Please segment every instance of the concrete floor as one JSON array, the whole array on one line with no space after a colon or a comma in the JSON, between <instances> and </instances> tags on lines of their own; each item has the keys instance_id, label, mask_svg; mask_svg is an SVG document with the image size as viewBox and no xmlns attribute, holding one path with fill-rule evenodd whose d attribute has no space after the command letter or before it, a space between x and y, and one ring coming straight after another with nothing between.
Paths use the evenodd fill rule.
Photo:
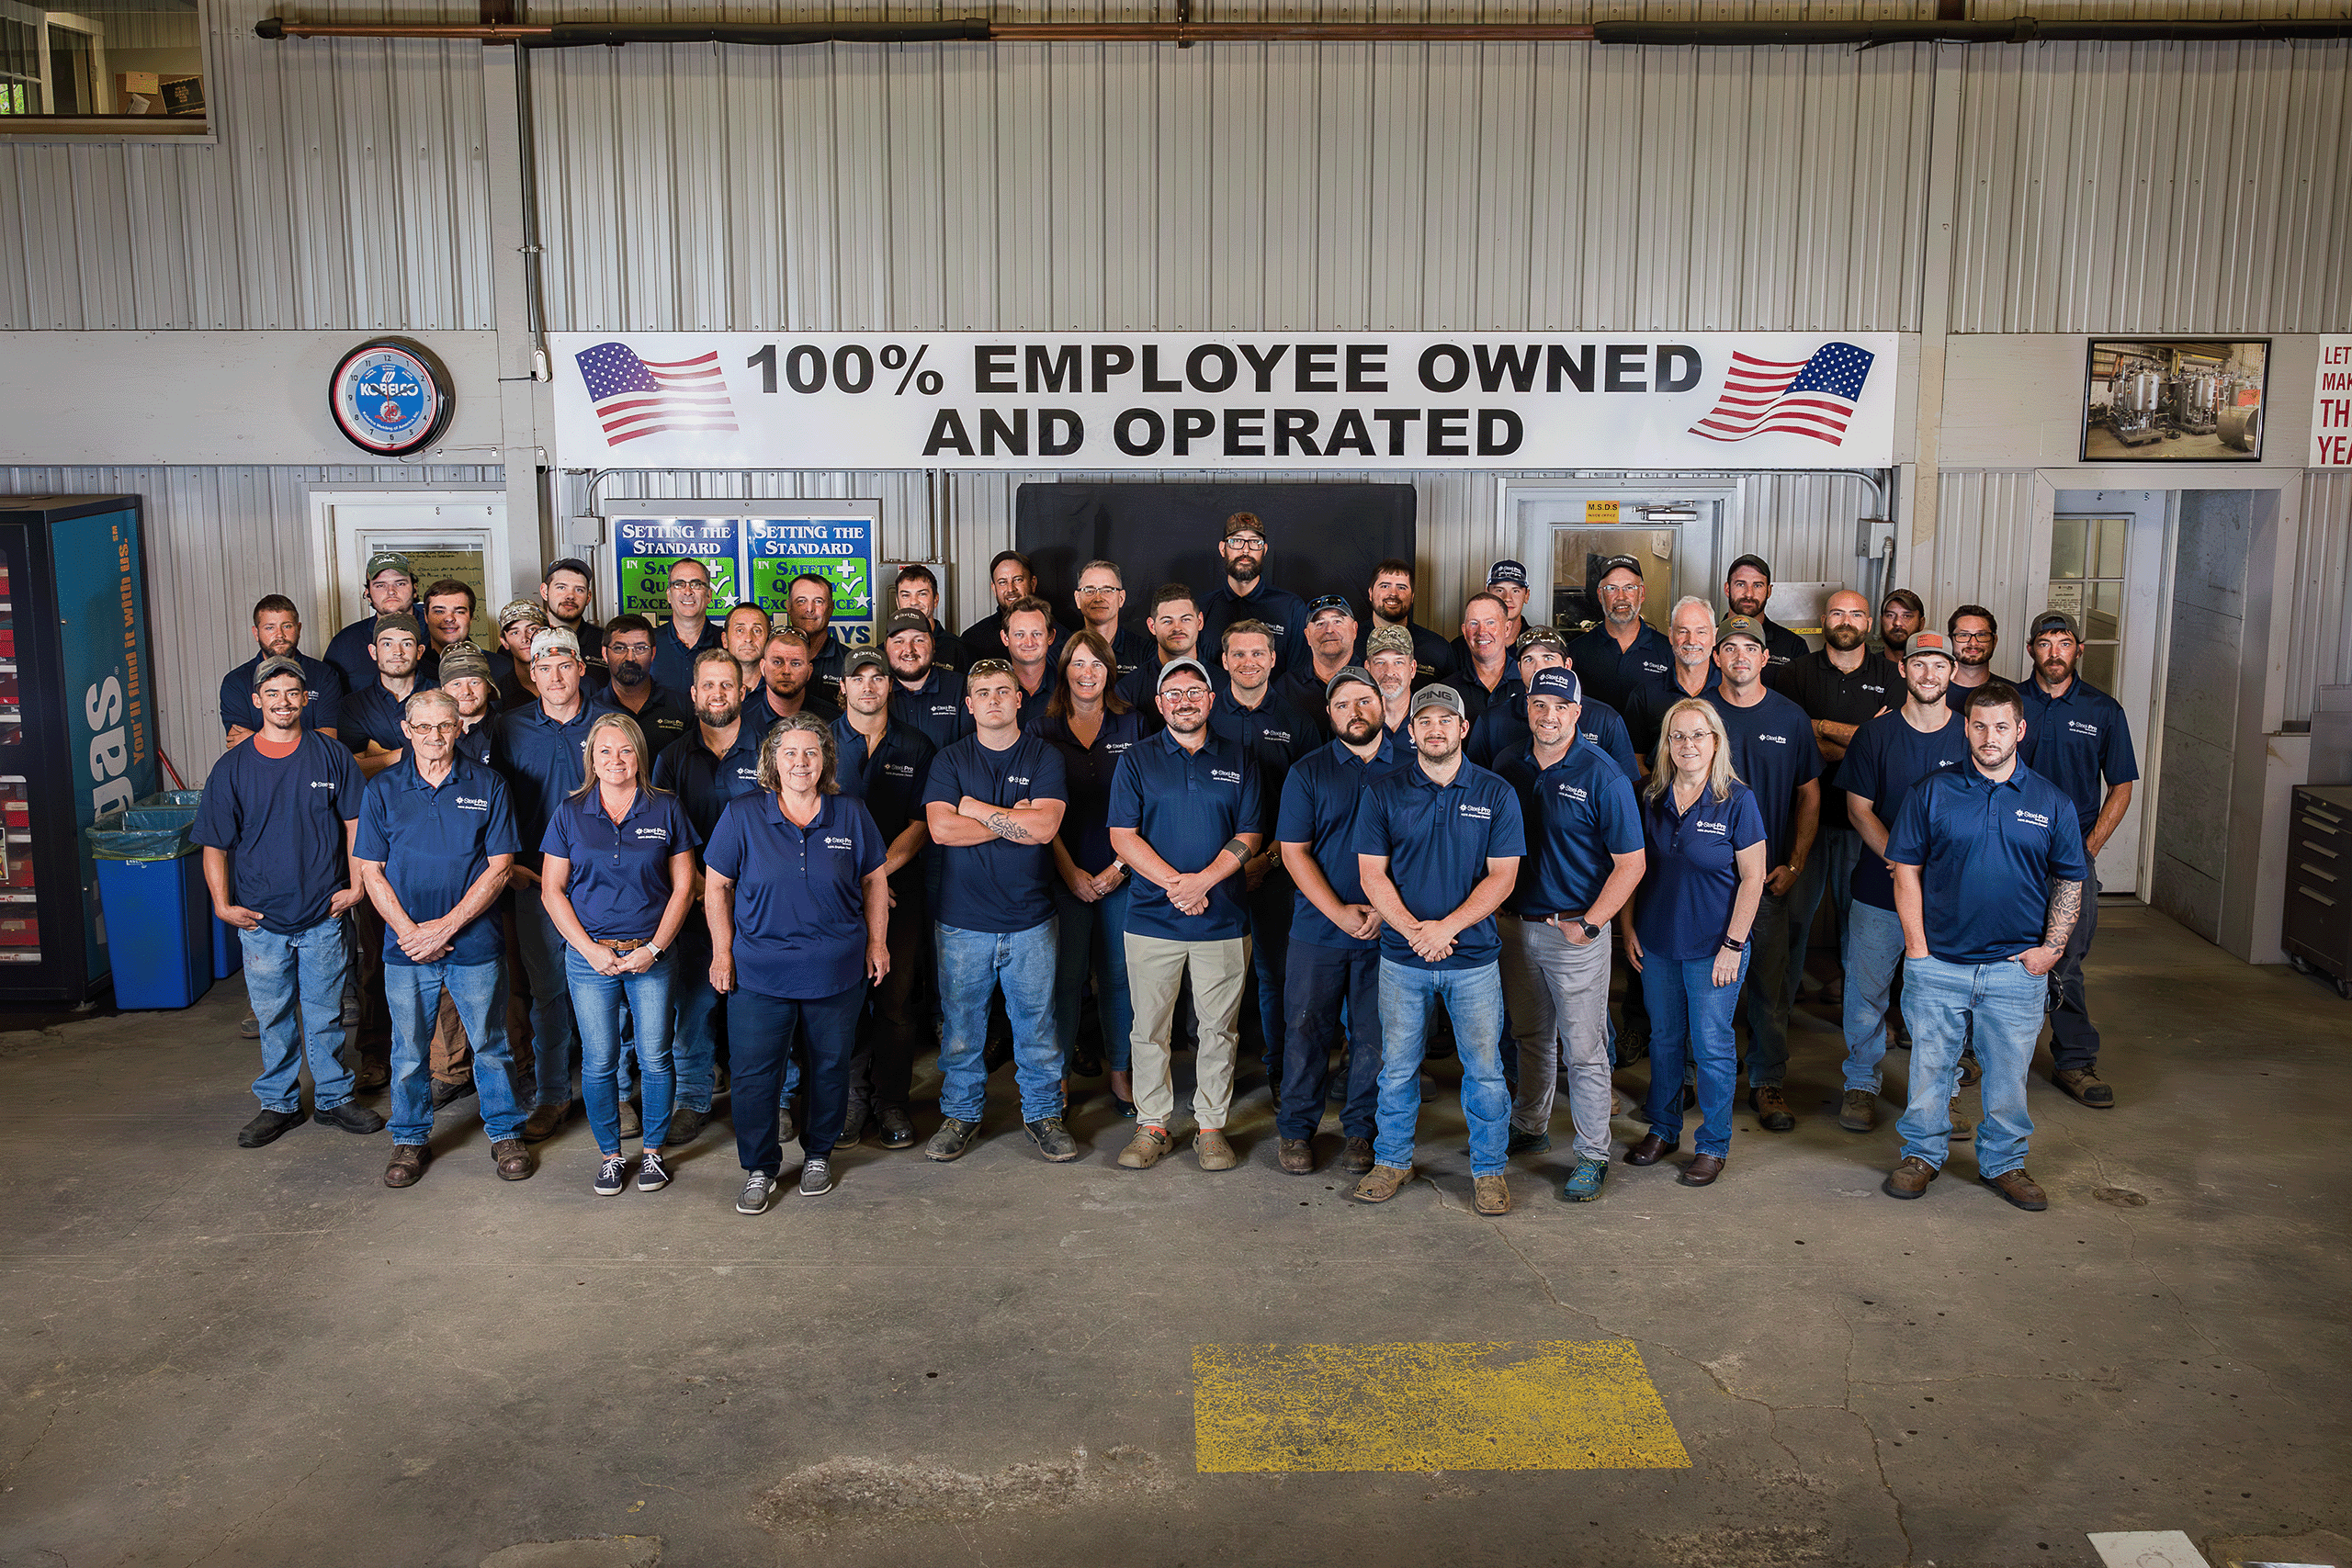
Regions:
<instances>
[{"instance_id":1,"label":"concrete floor","mask_svg":"<svg viewBox=\"0 0 2352 1568\"><path fill-rule=\"evenodd\" d=\"M233 981L183 1015L133 1014L0 1037L0 1091L21 1122L0 1248L8 1305L0 1347L0 1563L345 1564L1151 1563L2070 1564L2097 1562L2086 1531L2184 1529L2212 1559L2346 1563L2352 1516L2345 1208L2352 1007L2286 970L2252 970L2135 906L2105 916L2091 977L2120 1108L2094 1113L2036 1081L2033 1170L2053 1197L2048 1213L2018 1213L1956 1168L1917 1204L1878 1194L1894 1135L1837 1129L1834 1035L1818 1021L1796 1036L1797 1133L1772 1137L1743 1112L1725 1179L1704 1192L1619 1164L1596 1205L1555 1201L1560 1154L1521 1162L1511 1215L1472 1216L1458 1110L1423 1112L1424 1181L1382 1210L1347 1203L1344 1178L1280 1175L1261 1088L1236 1119L1245 1168L1210 1178L1183 1157L1146 1174L1114 1167L1126 1133L1095 1095L1074 1119L1088 1157L1049 1168L1020 1136L1000 1073L988 1142L954 1168L867 1147L843 1154L833 1194L739 1218L732 1143L722 1125L689 1147L669 1191L595 1199L589 1134L572 1120L526 1184L495 1181L469 1100L442 1116L439 1160L413 1191L379 1186L388 1142L308 1125L257 1153L234 1147L253 1066ZM1688 1470L1202 1474L1194 1471L1193 1355L1197 1345L1631 1339L1691 1459Z\"/></svg>"}]
</instances>

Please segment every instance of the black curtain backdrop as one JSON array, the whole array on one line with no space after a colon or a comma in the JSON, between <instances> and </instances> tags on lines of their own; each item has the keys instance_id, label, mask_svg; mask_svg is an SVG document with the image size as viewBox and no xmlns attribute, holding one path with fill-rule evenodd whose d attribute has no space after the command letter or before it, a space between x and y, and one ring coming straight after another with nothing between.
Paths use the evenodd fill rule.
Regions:
<instances>
[{"instance_id":1,"label":"black curtain backdrop","mask_svg":"<svg viewBox=\"0 0 2352 1568\"><path fill-rule=\"evenodd\" d=\"M1044 595L1066 625L1077 624L1074 595L1079 570L1090 559L1118 561L1127 591L1125 624L1140 630L1155 590L1166 581L1183 581L1204 597L1224 582L1223 566L1216 551L1227 515L1249 511L1262 519L1270 547L1266 579L1308 601L1330 592L1347 594L1360 621L1369 618L1366 596L1374 563L1391 556L1415 560L1417 493L1410 484L1363 483L1032 483L1020 486L1016 502L1015 547L1034 560Z\"/></svg>"}]
</instances>

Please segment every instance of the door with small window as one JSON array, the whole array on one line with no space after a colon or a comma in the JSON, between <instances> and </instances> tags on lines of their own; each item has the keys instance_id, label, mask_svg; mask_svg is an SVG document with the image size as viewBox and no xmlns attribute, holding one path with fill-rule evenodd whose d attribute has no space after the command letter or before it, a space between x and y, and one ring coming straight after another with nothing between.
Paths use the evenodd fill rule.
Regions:
<instances>
[{"instance_id":1,"label":"door with small window","mask_svg":"<svg viewBox=\"0 0 2352 1568\"><path fill-rule=\"evenodd\" d=\"M2053 515L2046 605L2073 615L2082 630L2083 654L2077 668L2078 677L2115 697L2125 711L2135 755L2143 773L2153 770L2153 739L2150 731L2165 526L2162 499L2158 492L2100 492L2079 499L2111 504L2095 509ZM2139 885L2143 798L2149 790L2140 785L2125 818L2097 858L2103 891L2111 894L2135 893ZM2032 679L2029 651L2025 679Z\"/></svg>"}]
</instances>

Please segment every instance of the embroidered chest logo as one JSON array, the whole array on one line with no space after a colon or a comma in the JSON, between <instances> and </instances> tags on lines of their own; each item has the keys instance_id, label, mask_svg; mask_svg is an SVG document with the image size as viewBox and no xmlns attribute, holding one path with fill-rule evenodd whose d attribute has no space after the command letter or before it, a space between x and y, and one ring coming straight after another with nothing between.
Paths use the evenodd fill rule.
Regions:
<instances>
[{"instance_id":1,"label":"embroidered chest logo","mask_svg":"<svg viewBox=\"0 0 2352 1568\"><path fill-rule=\"evenodd\" d=\"M475 798L457 796L454 803L461 809L486 812L490 804L487 798Z\"/></svg>"},{"instance_id":2,"label":"embroidered chest logo","mask_svg":"<svg viewBox=\"0 0 2352 1568\"><path fill-rule=\"evenodd\" d=\"M1491 809L1486 807L1466 802L1458 806L1458 816L1463 818L1483 821L1490 821L1492 817Z\"/></svg>"},{"instance_id":3,"label":"embroidered chest logo","mask_svg":"<svg viewBox=\"0 0 2352 1568\"><path fill-rule=\"evenodd\" d=\"M1212 780L1218 783L1237 784L1240 782L1240 775L1238 771L1212 768L1209 773Z\"/></svg>"},{"instance_id":4,"label":"embroidered chest logo","mask_svg":"<svg viewBox=\"0 0 2352 1568\"><path fill-rule=\"evenodd\" d=\"M2020 807L2015 810L2015 817L2017 820L2045 829L2050 826L2050 818Z\"/></svg>"},{"instance_id":5,"label":"embroidered chest logo","mask_svg":"<svg viewBox=\"0 0 2352 1568\"><path fill-rule=\"evenodd\" d=\"M847 851L854 848L854 840L848 838L831 836L827 836L822 840L824 847L835 850Z\"/></svg>"},{"instance_id":6,"label":"embroidered chest logo","mask_svg":"<svg viewBox=\"0 0 2352 1568\"><path fill-rule=\"evenodd\" d=\"M1691 824L1691 830L1698 832L1721 837L1727 837L1728 824L1711 820L1702 820Z\"/></svg>"}]
</instances>

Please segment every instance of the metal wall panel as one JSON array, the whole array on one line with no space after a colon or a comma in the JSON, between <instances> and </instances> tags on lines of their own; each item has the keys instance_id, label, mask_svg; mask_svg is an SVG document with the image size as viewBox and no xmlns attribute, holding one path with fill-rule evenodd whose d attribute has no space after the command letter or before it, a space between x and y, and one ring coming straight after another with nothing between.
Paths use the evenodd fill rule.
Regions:
<instances>
[{"instance_id":1,"label":"metal wall panel","mask_svg":"<svg viewBox=\"0 0 2352 1568\"><path fill-rule=\"evenodd\" d=\"M2305 475L2300 536L2295 546L2295 573L2290 612L2283 721L2309 720L2319 685L2352 683L2352 472L2313 470Z\"/></svg>"},{"instance_id":2,"label":"metal wall panel","mask_svg":"<svg viewBox=\"0 0 2352 1568\"><path fill-rule=\"evenodd\" d=\"M1939 527L1929 550L1898 568L1898 581L1919 593L1928 607L1929 624L1940 626L1953 607L1968 602L1988 608L2005 631L1993 665L1996 674L2012 679L2022 670L2022 628L2037 606L2027 602L2037 542L2034 517L2036 475L2030 470L1945 470L1940 474Z\"/></svg>"}]
</instances>

